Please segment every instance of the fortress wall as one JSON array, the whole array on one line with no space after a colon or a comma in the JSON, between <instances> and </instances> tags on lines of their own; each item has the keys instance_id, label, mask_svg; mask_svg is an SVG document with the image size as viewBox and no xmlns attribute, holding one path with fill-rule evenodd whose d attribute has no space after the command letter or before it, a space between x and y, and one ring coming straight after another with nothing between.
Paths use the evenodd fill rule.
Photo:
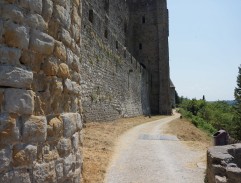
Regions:
<instances>
[{"instance_id":1,"label":"fortress wall","mask_svg":"<svg viewBox=\"0 0 241 183\"><path fill-rule=\"evenodd\" d=\"M111 120L123 117L128 117L140 115L144 113L148 113L149 108L148 97L148 76L146 72L128 51L125 46L125 21L128 21L128 9L124 1L110 1L108 13L104 8L103 1L98 2L94 1L83 1L82 34L83 48L81 48L82 55L80 65L81 63L81 74L82 100L85 116L87 121L96 121ZM93 23L89 19L89 10L93 10L94 14ZM106 28L108 31L108 35L106 38L105 33Z\"/></svg>"},{"instance_id":2,"label":"fortress wall","mask_svg":"<svg viewBox=\"0 0 241 183\"><path fill-rule=\"evenodd\" d=\"M37 182L80 182L82 165L82 155L80 147L81 143L82 117L81 118L82 108L80 98L81 92L80 81L82 68L79 63L80 53L81 33L81 10L82 12L81 0L64 0L60 1L54 0L1 0L0 3L0 182L16 182L20 183Z\"/></svg>"}]
</instances>

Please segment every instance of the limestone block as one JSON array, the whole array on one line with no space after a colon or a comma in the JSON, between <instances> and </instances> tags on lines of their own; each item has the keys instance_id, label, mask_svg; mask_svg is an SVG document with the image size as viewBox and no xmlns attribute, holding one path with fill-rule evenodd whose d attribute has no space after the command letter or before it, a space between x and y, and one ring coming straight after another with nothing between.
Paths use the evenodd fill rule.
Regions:
<instances>
[{"instance_id":1,"label":"limestone block","mask_svg":"<svg viewBox=\"0 0 241 183\"><path fill-rule=\"evenodd\" d=\"M0 113L0 144L12 144L16 143L19 139L19 135L20 135L19 129L17 125L17 123L16 116L11 115L7 113Z\"/></svg>"},{"instance_id":2,"label":"limestone block","mask_svg":"<svg viewBox=\"0 0 241 183\"><path fill-rule=\"evenodd\" d=\"M80 60L78 56L76 55L73 56L73 61L71 65L72 67L71 68L78 73L80 72L81 66L80 61L78 60Z\"/></svg>"},{"instance_id":3,"label":"limestone block","mask_svg":"<svg viewBox=\"0 0 241 183\"><path fill-rule=\"evenodd\" d=\"M73 177L75 172L75 168L76 164L74 163L76 163L76 159L75 155L71 154L69 156L64 159L64 176L68 178Z\"/></svg>"},{"instance_id":4,"label":"limestone block","mask_svg":"<svg viewBox=\"0 0 241 183\"><path fill-rule=\"evenodd\" d=\"M33 13L35 12L39 14L43 13L42 12L42 0L20 0L19 4L20 4L21 7L28 9Z\"/></svg>"},{"instance_id":5,"label":"limestone block","mask_svg":"<svg viewBox=\"0 0 241 183\"><path fill-rule=\"evenodd\" d=\"M62 114L61 117L63 121L64 125L64 136L68 138L72 137L73 134L77 131L82 128L82 123L80 115L77 113L64 113L66 114Z\"/></svg>"},{"instance_id":6,"label":"limestone block","mask_svg":"<svg viewBox=\"0 0 241 183\"><path fill-rule=\"evenodd\" d=\"M27 17L26 17L25 21L26 23L29 27L43 31L47 30L47 24L42 17L43 16L41 16L38 14L31 14Z\"/></svg>"},{"instance_id":7,"label":"limestone block","mask_svg":"<svg viewBox=\"0 0 241 183\"><path fill-rule=\"evenodd\" d=\"M46 60L45 61L42 66L42 69L47 76L56 76L58 72L58 68L59 69L57 61L55 57L50 57Z\"/></svg>"},{"instance_id":8,"label":"limestone block","mask_svg":"<svg viewBox=\"0 0 241 183\"><path fill-rule=\"evenodd\" d=\"M72 39L69 32L67 30L63 29L62 28L61 35L61 41L68 47L70 47L72 42Z\"/></svg>"},{"instance_id":9,"label":"limestone block","mask_svg":"<svg viewBox=\"0 0 241 183\"><path fill-rule=\"evenodd\" d=\"M13 67L15 66L4 65L0 65L0 84L1 86L5 86L19 88L30 88L30 86L33 80L33 73L30 71L21 68Z\"/></svg>"},{"instance_id":10,"label":"limestone block","mask_svg":"<svg viewBox=\"0 0 241 183\"><path fill-rule=\"evenodd\" d=\"M0 64L18 65L20 65L19 58L20 60L21 54L21 50L17 48L12 48L8 47L0 46ZM1 33L1 29L0 31ZM1 38L1 34L0 36Z\"/></svg>"},{"instance_id":11,"label":"limestone block","mask_svg":"<svg viewBox=\"0 0 241 183\"><path fill-rule=\"evenodd\" d=\"M62 79L60 78L54 78L51 82L50 89L51 95L55 97L58 97L62 95L63 89Z\"/></svg>"},{"instance_id":12,"label":"limestone block","mask_svg":"<svg viewBox=\"0 0 241 183\"><path fill-rule=\"evenodd\" d=\"M227 181L226 177L215 176L215 183L227 183Z\"/></svg>"},{"instance_id":13,"label":"limestone block","mask_svg":"<svg viewBox=\"0 0 241 183\"><path fill-rule=\"evenodd\" d=\"M5 106L5 110L10 113L25 114L32 114L34 109L34 94L32 91L28 90L17 89L9 88L10 89L6 89L4 93Z\"/></svg>"},{"instance_id":14,"label":"limestone block","mask_svg":"<svg viewBox=\"0 0 241 183\"><path fill-rule=\"evenodd\" d=\"M56 179L55 166L54 162L49 162L51 163L44 163L42 164L36 163L33 168L33 182L39 182L37 183L46 182L57 182L55 181Z\"/></svg>"},{"instance_id":15,"label":"limestone block","mask_svg":"<svg viewBox=\"0 0 241 183\"><path fill-rule=\"evenodd\" d=\"M57 149L55 148L50 149L50 146L47 145L43 147L42 150L41 155L43 159L44 162L51 162L56 160L59 159L59 155Z\"/></svg>"},{"instance_id":16,"label":"limestone block","mask_svg":"<svg viewBox=\"0 0 241 183\"><path fill-rule=\"evenodd\" d=\"M63 43L58 41L56 41L54 52L54 55L61 60L65 62L66 60L66 49Z\"/></svg>"},{"instance_id":17,"label":"limestone block","mask_svg":"<svg viewBox=\"0 0 241 183\"><path fill-rule=\"evenodd\" d=\"M69 154L71 151L72 146L71 145L71 141L72 140L63 138L60 140L59 141L57 145L58 152L61 157L69 155Z\"/></svg>"},{"instance_id":18,"label":"limestone block","mask_svg":"<svg viewBox=\"0 0 241 183\"><path fill-rule=\"evenodd\" d=\"M78 43L79 44L80 43L80 39L81 31L80 25L74 24L72 25L71 26L71 33L73 37L77 44Z\"/></svg>"},{"instance_id":19,"label":"limestone block","mask_svg":"<svg viewBox=\"0 0 241 183\"><path fill-rule=\"evenodd\" d=\"M50 36L49 35L44 33L37 30L33 30L31 35L30 48L32 50L38 53L45 54L45 55L49 55L53 53L55 40Z\"/></svg>"},{"instance_id":20,"label":"limestone block","mask_svg":"<svg viewBox=\"0 0 241 183\"><path fill-rule=\"evenodd\" d=\"M50 19L52 15L53 11L53 4L52 0L44 0L43 3L43 8L42 15L45 21L48 22Z\"/></svg>"},{"instance_id":21,"label":"limestone block","mask_svg":"<svg viewBox=\"0 0 241 183\"><path fill-rule=\"evenodd\" d=\"M8 46L15 47L23 49L28 49L29 41L29 29L27 27L18 25L13 23L8 23L5 27L4 33L5 37L5 41Z\"/></svg>"},{"instance_id":22,"label":"limestone block","mask_svg":"<svg viewBox=\"0 0 241 183\"><path fill-rule=\"evenodd\" d=\"M76 82L72 82L73 86L73 93L78 96L80 96L81 92L81 89L80 84L79 86Z\"/></svg>"},{"instance_id":23,"label":"limestone block","mask_svg":"<svg viewBox=\"0 0 241 183\"><path fill-rule=\"evenodd\" d=\"M11 149L8 145L7 147L1 148L0 149L0 174L4 171L6 171L8 169L11 162L11 158L12 154ZM1 181L1 177L0 179Z\"/></svg>"},{"instance_id":24,"label":"limestone block","mask_svg":"<svg viewBox=\"0 0 241 183\"><path fill-rule=\"evenodd\" d=\"M56 117L52 119L48 122L47 136L48 138L56 140L56 139L60 138L63 134L63 122L59 119Z\"/></svg>"},{"instance_id":25,"label":"limestone block","mask_svg":"<svg viewBox=\"0 0 241 183\"><path fill-rule=\"evenodd\" d=\"M71 66L70 65L72 64L74 57L73 58L73 53L68 47L67 50L67 63L66 61L67 65Z\"/></svg>"},{"instance_id":26,"label":"limestone block","mask_svg":"<svg viewBox=\"0 0 241 183\"><path fill-rule=\"evenodd\" d=\"M72 92L73 91L73 87L72 83L70 79L65 79L64 84L64 88L66 92Z\"/></svg>"},{"instance_id":27,"label":"limestone block","mask_svg":"<svg viewBox=\"0 0 241 183\"><path fill-rule=\"evenodd\" d=\"M81 19L78 13L78 11L77 6L74 6L72 12L72 22L73 20L72 24L75 23L79 26L81 25Z\"/></svg>"},{"instance_id":28,"label":"limestone block","mask_svg":"<svg viewBox=\"0 0 241 183\"><path fill-rule=\"evenodd\" d=\"M78 151L80 147L79 132L76 132L72 137L72 139L71 137L73 147L75 152L77 152Z\"/></svg>"},{"instance_id":29,"label":"limestone block","mask_svg":"<svg viewBox=\"0 0 241 183\"><path fill-rule=\"evenodd\" d=\"M55 162L55 166L56 176L58 181L63 180L63 161L64 160L60 159Z\"/></svg>"},{"instance_id":30,"label":"limestone block","mask_svg":"<svg viewBox=\"0 0 241 183\"><path fill-rule=\"evenodd\" d=\"M63 63L62 62L59 66L58 72L57 76L63 78L68 78L70 76L69 72L69 68L67 64Z\"/></svg>"},{"instance_id":31,"label":"limestone block","mask_svg":"<svg viewBox=\"0 0 241 183\"><path fill-rule=\"evenodd\" d=\"M18 169L8 172L4 174L1 174L0 178L0 182L3 183L3 182L8 183L31 183L30 176L26 168L22 168L24 169Z\"/></svg>"},{"instance_id":32,"label":"limestone block","mask_svg":"<svg viewBox=\"0 0 241 183\"><path fill-rule=\"evenodd\" d=\"M30 51L24 50L20 59L21 63L25 64L26 65L34 72L39 72L41 68L41 65L45 58L44 55L38 53L34 53Z\"/></svg>"},{"instance_id":33,"label":"limestone block","mask_svg":"<svg viewBox=\"0 0 241 183\"><path fill-rule=\"evenodd\" d=\"M58 5L56 5L54 9L54 17L57 18L58 21L61 22L62 25L67 29L71 28L70 27L71 22L70 11L69 11L62 6Z\"/></svg>"},{"instance_id":34,"label":"limestone block","mask_svg":"<svg viewBox=\"0 0 241 183\"><path fill-rule=\"evenodd\" d=\"M47 135L47 122L46 117L42 116L31 116L29 117L23 117L23 119L22 119L24 123L23 128L23 140L26 142L45 142Z\"/></svg>"},{"instance_id":35,"label":"limestone block","mask_svg":"<svg viewBox=\"0 0 241 183\"><path fill-rule=\"evenodd\" d=\"M10 20L17 23L22 23L24 19L24 16L22 11L19 7L15 6L12 4L4 4L6 5L1 5L2 7L0 8L1 12L1 17L5 19Z\"/></svg>"},{"instance_id":36,"label":"limestone block","mask_svg":"<svg viewBox=\"0 0 241 183\"><path fill-rule=\"evenodd\" d=\"M19 145L15 145L13 149L13 165L16 167L23 167L27 166L28 167L32 165L33 165L34 161L36 161L37 155L37 146L22 144L17 144Z\"/></svg>"},{"instance_id":37,"label":"limestone block","mask_svg":"<svg viewBox=\"0 0 241 183\"><path fill-rule=\"evenodd\" d=\"M81 169L83 162L82 156L80 152L77 152L76 155L76 169L80 169L79 168Z\"/></svg>"}]
</instances>

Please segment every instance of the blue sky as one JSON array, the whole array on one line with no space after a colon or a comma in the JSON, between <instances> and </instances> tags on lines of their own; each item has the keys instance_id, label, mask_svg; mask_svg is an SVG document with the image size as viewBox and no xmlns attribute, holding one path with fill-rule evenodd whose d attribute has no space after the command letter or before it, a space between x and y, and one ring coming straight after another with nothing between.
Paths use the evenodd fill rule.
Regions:
<instances>
[{"instance_id":1,"label":"blue sky","mask_svg":"<svg viewBox=\"0 0 241 183\"><path fill-rule=\"evenodd\" d=\"M238 67L241 63L241 0L168 0L169 18L169 38L170 70L171 76L179 96L198 99L205 95L206 99L211 101L216 100L230 100L234 99L233 92L236 85L236 80L238 73Z\"/></svg>"}]
</instances>

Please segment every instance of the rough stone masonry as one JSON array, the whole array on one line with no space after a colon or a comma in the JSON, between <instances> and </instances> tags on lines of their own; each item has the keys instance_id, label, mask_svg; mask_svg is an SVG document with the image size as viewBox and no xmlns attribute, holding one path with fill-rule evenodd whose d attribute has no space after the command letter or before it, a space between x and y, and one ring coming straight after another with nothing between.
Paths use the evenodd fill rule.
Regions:
<instances>
[{"instance_id":1,"label":"rough stone masonry","mask_svg":"<svg viewBox=\"0 0 241 183\"><path fill-rule=\"evenodd\" d=\"M79 68L80 46L81 14L81 0L63 0L59 1L55 0L0 0L0 182L22 183L39 182L80 182L81 178L82 158L81 149L82 111L82 107L80 99L80 81L75 78L80 78Z\"/></svg>"},{"instance_id":2,"label":"rough stone masonry","mask_svg":"<svg viewBox=\"0 0 241 183\"><path fill-rule=\"evenodd\" d=\"M153 113L170 114L171 110L168 47L168 14L166 0L159 1L155 0L111 0L0 0L0 182L22 183L45 182L81 182L82 156L81 150L82 142L82 126L84 119L88 121L92 120L101 121Z\"/></svg>"}]
</instances>

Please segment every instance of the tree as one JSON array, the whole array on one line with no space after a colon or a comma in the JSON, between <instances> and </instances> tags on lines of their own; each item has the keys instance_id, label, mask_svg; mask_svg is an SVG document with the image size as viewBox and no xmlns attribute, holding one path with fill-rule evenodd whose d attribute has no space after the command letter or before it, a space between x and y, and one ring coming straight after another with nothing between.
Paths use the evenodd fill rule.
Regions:
<instances>
[{"instance_id":1,"label":"tree","mask_svg":"<svg viewBox=\"0 0 241 183\"><path fill-rule=\"evenodd\" d=\"M235 110L235 124L236 134L237 134L236 138L241 139L241 132L240 134L241 126L241 64L239 68L239 72L237 78L237 86L234 91L234 96L236 101Z\"/></svg>"}]
</instances>

